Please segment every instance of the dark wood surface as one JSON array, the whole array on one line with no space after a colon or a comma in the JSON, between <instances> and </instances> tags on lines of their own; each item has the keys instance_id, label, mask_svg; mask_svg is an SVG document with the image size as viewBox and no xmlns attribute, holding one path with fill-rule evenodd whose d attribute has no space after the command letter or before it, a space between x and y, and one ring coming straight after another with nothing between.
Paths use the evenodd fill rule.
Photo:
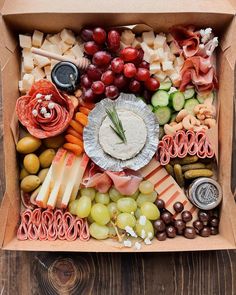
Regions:
<instances>
[{"instance_id":1,"label":"dark wood surface","mask_svg":"<svg viewBox=\"0 0 236 295\"><path fill-rule=\"evenodd\" d=\"M153 295L151 294L160 295L165 294L172 295L176 294L191 295L211 295L236 294L236 251L193 252L185 253L162 253L158 254L154 253L144 254L119 254L57 253L18 252L0 251L0 295L41 295L45 294L86 295L92 294L111 295ZM1 145L0 150L0 161L1 165L0 174L0 198L4 191L3 154ZM236 176L236 156L232 165L233 174L232 189L235 192ZM2 122L2 112L0 112L0 122ZM0 137L2 143L2 130L1 128Z\"/></svg>"}]
</instances>

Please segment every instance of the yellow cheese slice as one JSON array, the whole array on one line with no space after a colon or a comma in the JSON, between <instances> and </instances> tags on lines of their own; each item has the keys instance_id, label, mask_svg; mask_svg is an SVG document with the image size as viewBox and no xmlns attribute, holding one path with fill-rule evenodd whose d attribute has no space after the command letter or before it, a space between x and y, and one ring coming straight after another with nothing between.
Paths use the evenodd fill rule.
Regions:
<instances>
[{"instance_id":1,"label":"yellow cheese slice","mask_svg":"<svg viewBox=\"0 0 236 295\"><path fill-rule=\"evenodd\" d=\"M37 205L42 208L46 208L47 203L49 195L51 188L51 184L52 170L52 166L51 166L42 185L37 197L36 200Z\"/></svg>"}]
</instances>

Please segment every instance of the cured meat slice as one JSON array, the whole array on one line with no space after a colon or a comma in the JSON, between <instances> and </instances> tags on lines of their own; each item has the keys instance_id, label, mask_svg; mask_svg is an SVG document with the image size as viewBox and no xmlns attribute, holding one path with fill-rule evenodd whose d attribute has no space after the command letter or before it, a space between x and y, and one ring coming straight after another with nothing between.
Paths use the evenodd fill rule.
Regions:
<instances>
[{"instance_id":1,"label":"cured meat slice","mask_svg":"<svg viewBox=\"0 0 236 295\"><path fill-rule=\"evenodd\" d=\"M72 102L69 97L65 94L58 91L54 84L46 80L40 80L34 84L27 94L19 98L16 103L16 113L20 122L26 127L30 134L38 138L42 138L51 137L59 134L63 132L68 126L73 116L74 112L74 106Z\"/></svg>"},{"instance_id":2,"label":"cured meat slice","mask_svg":"<svg viewBox=\"0 0 236 295\"><path fill-rule=\"evenodd\" d=\"M54 223L51 223L48 228L48 239L49 241L53 241L57 239L57 228Z\"/></svg>"},{"instance_id":3,"label":"cured meat slice","mask_svg":"<svg viewBox=\"0 0 236 295\"><path fill-rule=\"evenodd\" d=\"M47 226L43 223L40 223L38 229L38 236L39 240L44 241L48 239L48 230Z\"/></svg>"},{"instance_id":4,"label":"cured meat slice","mask_svg":"<svg viewBox=\"0 0 236 295\"><path fill-rule=\"evenodd\" d=\"M63 223L63 215L62 211L58 209L58 210L55 211L53 215L53 221L56 227L59 228Z\"/></svg>"},{"instance_id":5,"label":"cured meat slice","mask_svg":"<svg viewBox=\"0 0 236 295\"><path fill-rule=\"evenodd\" d=\"M58 228L58 239L63 240L67 239L66 238L66 232L67 228L63 222Z\"/></svg>"},{"instance_id":6,"label":"cured meat slice","mask_svg":"<svg viewBox=\"0 0 236 295\"><path fill-rule=\"evenodd\" d=\"M77 239L78 233L78 227L76 225L75 218L68 228L65 235L67 241L73 241Z\"/></svg>"},{"instance_id":7,"label":"cured meat slice","mask_svg":"<svg viewBox=\"0 0 236 295\"><path fill-rule=\"evenodd\" d=\"M41 222L41 210L42 209L38 208L36 209L32 212L31 219L32 223L36 225L36 226L40 226L39 225Z\"/></svg>"},{"instance_id":8,"label":"cured meat slice","mask_svg":"<svg viewBox=\"0 0 236 295\"><path fill-rule=\"evenodd\" d=\"M53 215L53 211L49 209L48 209L42 212L42 223L43 223L47 226L48 226L53 223L54 219Z\"/></svg>"},{"instance_id":9,"label":"cured meat slice","mask_svg":"<svg viewBox=\"0 0 236 295\"><path fill-rule=\"evenodd\" d=\"M23 222L22 221L17 231L17 239L23 241L23 240L27 240L28 238L28 232L27 225Z\"/></svg>"},{"instance_id":10,"label":"cured meat slice","mask_svg":"<svg viewBox=\"0 0 236 295\"><path fill-rule=\"evenodd\" d=\"M31 240L37 240L39 236L38 232L38 228L35 224L31 223L30 223L28 227L28 239Z\"/></svg>"},{"instance_id":11,"label":"cured meat slice","mask_svg":"<svg viewBox=\"0 0 236 295\"><path fill-rule=\"evenodd\" d=\"M195 155L197 153L198 147L197 143L196 142L195 135L194 131L190 130L189 129L186 133L187 142L188 150L188 154L191 155Z\"/></svg>"},{"instance_id":12,"label":"cured meat slice","mask_svg":"<svg viewBox=\"0 0 236 295\"><path fill-rule=\"evenodd\" d=\"M85 178L83 181L83 185L84 183L85 187L92 187L99 191L101 193L107 193L110 188L112 184L112 182L110 178L107 174L103 172L104 173L97 173L93 176L90 178Z\"/></svg>"},{"instance_id":13,"label":"cured meat slice","mask_svg":"<svg viewBox=\"0 0 236 295\"><path fill-rule=\"evenodd\" d=\"M178 148L178 156L179 158L183 158L187 156L188 150L188 144L186 140L186 135L184 131L183 130L179 130L181 131L176 132L174 140L175 141Z\"/></svg>"},{"instance_id":14,"label":"cured meat slice","mask_svg":"<svg viewBox=\"0 0 236 295\"><path fill-rule=\"evenodd\" d=\"M83 226L80 232L80 233L79 237L81 241L88 241L90 239L90 235L89 230L88 223L89 222L85 221L83 222Z\"/></svg>"},{"instance_id":15,"label":"cured meat slice","mask_svg":"<svg viewBox=\"0 0 236 295\"><path fill-rule=\"evenodd\" d=\"M21 214L22 223L26 224L27 227L31 222L32 211L29 209L28 209L23 212Z\"/></svg>"}]
</instances>

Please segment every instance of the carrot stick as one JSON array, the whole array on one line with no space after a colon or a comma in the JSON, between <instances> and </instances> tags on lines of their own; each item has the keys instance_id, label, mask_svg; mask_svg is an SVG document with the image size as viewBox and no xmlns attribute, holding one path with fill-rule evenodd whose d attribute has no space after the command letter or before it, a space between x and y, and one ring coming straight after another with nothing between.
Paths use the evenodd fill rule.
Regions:
<instances>
[{"instance_id":1,"label":"carrot stick","mask_svg":"<svg viewBox=\"0 0 236 295\"><path fill-rule=\"evenodd\" d=\"M80 139L81 140L83 140L83 138L81 134L80 134L74 129L70 126L66 131L67 133L72 135Z\"/></svg>"},{"instance_id":2,"label":"carrot stick","mask_svg":"<svg viewBox=\"0 0 236 295\"><path fill-rule=\"evenodd\" d=\"M76 155L79 156L83 151L81 147L75 144L71 143L65 143L63 146L64 148L72 152Z\"/></svg>"},{"instance_id":3,"label":"carrot stick","mask_svg":"<svg viewBox=\"0 0 236 295\"><path fill-rule=\"evenodd\" d=\"M87 108L91 110L95 107L95 104L94 103L90 103L86 102L88 103L85 102L81 102L80 105Z\"/></svg>"},{"instance_id":4,"label":"carrot stick","mask_svg":"<svg viewBox=\"0 0 236 295\"><path fill-rule=\"evenodd\" d=\"M88 119L86 115L80 112L77 112L75 116L75 120L80 123L84 126L86 126L88 123Z\"/></svg>"},{"instance_id":5,"label":"carrot stick","mask_svg":"<svg viewBox=\"0 0 236 295\"><path fill-rule=\"evenodd\" d=\"M78 145L82 148L83 148L83 142L78 138L70 134L67 134L65 137L66 141L70 143Z\"/></svg>"},{"instance_id":6,"label":"carrot stick","mask_svg":"<svg viewBox=\"0 0 236 295\"><path fill-rule=\"evenodd\" d=\"M88 116L91 111L91 110L85 107L81 107L83 106L79 107L79 111L84 114Z\"/></svg>"},{"instance_id":7,"label":"carrot stick","mask_svg":"<svg viewBox=\"0 0 236 295\"><path fill-rule=\"evenodd\" d=\"M72 127L80 134L82 135L83 133L83 126L81 124L74 120L71 120L70 125Z\"/></svg>"}]
</instances>

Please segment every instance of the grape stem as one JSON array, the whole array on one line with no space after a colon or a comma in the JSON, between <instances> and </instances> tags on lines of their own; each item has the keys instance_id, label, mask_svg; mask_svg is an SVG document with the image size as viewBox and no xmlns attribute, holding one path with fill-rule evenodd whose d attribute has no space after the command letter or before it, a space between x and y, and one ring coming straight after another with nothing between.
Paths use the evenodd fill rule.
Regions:
<instances>
[{"instance_id":1,"label":"grape stem","mask_svg":"<svg viewBox=\"0 0 236 295\"><path fill-rule=\"evenodd\" d=\"M123 242L121 241L123 240L119 233L117 228L115 224L111 221L111 223L114 228L118 238L119 242Z\"/></svg>"}]
</instances>

